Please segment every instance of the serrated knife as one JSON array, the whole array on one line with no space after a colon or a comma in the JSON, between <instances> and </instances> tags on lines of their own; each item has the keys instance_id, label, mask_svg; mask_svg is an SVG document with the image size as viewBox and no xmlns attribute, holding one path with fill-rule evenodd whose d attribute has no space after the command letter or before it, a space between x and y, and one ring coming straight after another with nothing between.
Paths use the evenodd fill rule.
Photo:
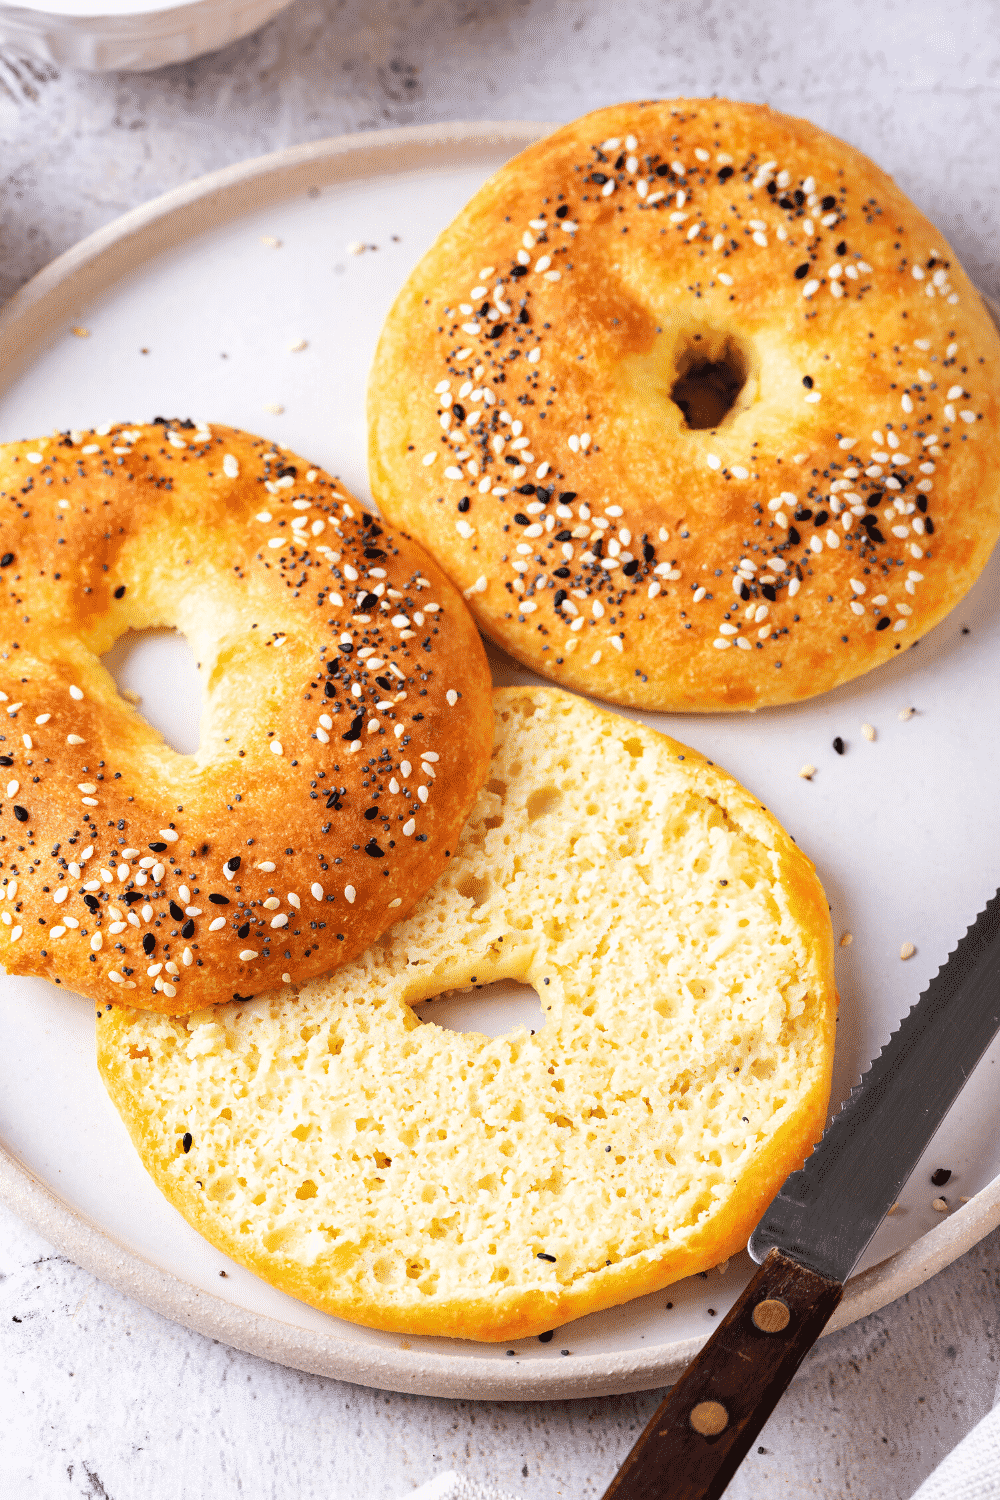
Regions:
<instances>
[{"instance_id":1,"label":"serrated knife","mask_svg":"<svg viewBox=\"0 0 1000 1500\"><path fill-rule=\"evenodd\" d=\"M840 1301L846 1281L981 1057L1000 1028L1000 891L987 904L838 1113L802 1169L788 1177L749 1240L748 1250L760 1267L731 1311L662 1403L605 1494L604 1500L713 1500L722 1494L802 1361Z\"/></svg>"}]
</instances>

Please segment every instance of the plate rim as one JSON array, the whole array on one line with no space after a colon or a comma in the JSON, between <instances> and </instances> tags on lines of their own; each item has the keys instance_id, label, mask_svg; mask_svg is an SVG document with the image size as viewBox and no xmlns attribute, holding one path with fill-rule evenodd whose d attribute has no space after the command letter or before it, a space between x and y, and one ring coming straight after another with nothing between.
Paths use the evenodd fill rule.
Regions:
<instances>
[{"instance_id":1,"label":"plate rim","mask_svg":"<svg viewBox=\"0 0 1000 1500\"><path fill-rule=\"evenodd\" d=\"M621 1394L669 1385L702 1346L709 1335L617 1353L574 1356L570 1362L492 1363L469 1356L360 1345L341 1335L298 1328L274 1316L251 1312L178 1278L129 1247L59 1196L0 1142L0 1201L68 1258L96 1278L182 1326L250 1354L309 1373L409 1394L480 1400L555 1400ZM289 199L320 175L326 185L388 170L425 167L494 146L522 149L556 127L549 123L516 120L474 122L454 121L354 133L307 142L248 159L187 181L102 226L48 263L0 308L0 397L30 360L71 328L72 309L168 249L244 213ZM822 1336L837 1332L909 1292L956 1260L1000 1224L1000 1173L963 1206L912 1243L849 1281L842 1301ZM1000 324L1000 308L985 296L986 305Z\"/></svg>"}]
</instances>

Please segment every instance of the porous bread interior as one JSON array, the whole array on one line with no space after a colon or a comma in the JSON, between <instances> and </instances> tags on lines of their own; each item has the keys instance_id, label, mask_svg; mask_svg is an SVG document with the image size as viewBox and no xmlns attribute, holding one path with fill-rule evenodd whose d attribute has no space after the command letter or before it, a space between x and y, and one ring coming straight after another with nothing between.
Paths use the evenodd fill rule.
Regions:
<instances>
[{"instance_id":1,"label":"porous bread interior","mask_svg":"<svg viewBox=\"0 0 1000 1500\"><path fill-rule=\"evenodd\" d=\"M823 1126L830 1084L836 1000L827 905L812 865L750 793L691 749L556 689L510 688L495 694L496 736L490 779L465 827L450 867L410 916L351 965L300 989L175 1020L109 1008L98 1024L99 1068L148 1168L164 1192L204 1236L273 1284L324 1310L380 1328L490 1340L526 1336L709 1267L738 1249L784 1177L799 1164ZM543 1029L494 1038L442 1029L410 1007L448 990L511 977L535 986L547 1016Z\"/></svg>"}]
</instances>

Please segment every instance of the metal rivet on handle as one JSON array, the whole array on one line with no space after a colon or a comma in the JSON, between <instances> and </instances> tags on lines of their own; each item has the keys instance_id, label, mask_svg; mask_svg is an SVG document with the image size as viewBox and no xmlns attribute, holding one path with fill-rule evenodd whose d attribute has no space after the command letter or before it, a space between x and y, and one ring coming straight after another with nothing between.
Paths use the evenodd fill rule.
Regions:
<instances>
[{"instance_id":1,"label":"metal rivet on handle","mask_svg":"<svg viewBox=\"0 0 1000 1500\"><path fill-rule=\"evenodd\" d=\"M790 1321L790 1312L786 1305L778 1299L766 1299L756 1305L752 1313L752 1321L759 1330L766 1333L775 1333L784 1330Z\"/></svg>"},{"instance_id":2,"label":"metal rivet on handle","mask_svg":"<svg viewBox=\"0 0 1000 1500\"><path fill-rule=\"evenodd\" d=\"M729 1422L728 1412L721 1403L712 1400L699 1403L692 1409L689 1419L691 1427L699 1434L706 1437L718 1435L726 1428Z\"/></svg>"}]
</instances>

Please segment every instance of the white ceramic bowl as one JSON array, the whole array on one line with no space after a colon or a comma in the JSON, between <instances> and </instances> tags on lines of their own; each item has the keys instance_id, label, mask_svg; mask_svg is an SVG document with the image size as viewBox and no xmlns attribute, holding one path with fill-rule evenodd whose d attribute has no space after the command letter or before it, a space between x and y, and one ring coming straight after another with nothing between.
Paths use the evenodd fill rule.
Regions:
<instances>
[{"instance_id":1,"label":"white ceramic bowl","mask_svg":"<svg viewBox=\"0 0 1000 1500\"><path fill-rule=\"evenodd\" d=\"M258 29L290 4L290 0L196 0L192 3L166 6L153 0L69 0L45 0L42 6L0 4L0 45L62 67L96 71L146 71L186 61L226 46ZM100 4L100 14L88 13L93 5Z\"/></svg>"}]
</instances>

